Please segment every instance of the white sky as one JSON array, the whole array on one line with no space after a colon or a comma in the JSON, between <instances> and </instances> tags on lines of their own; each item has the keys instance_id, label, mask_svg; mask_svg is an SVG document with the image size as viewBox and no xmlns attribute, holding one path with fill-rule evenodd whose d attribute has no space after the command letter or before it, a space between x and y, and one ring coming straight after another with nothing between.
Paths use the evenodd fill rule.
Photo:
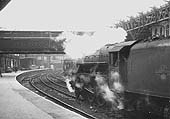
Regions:
<instances>
[{"instance_id":1,"label":"white sky","mask_svg":"<svg viewBox=\"0 0 170 119\"><path fill-rule=\"evenodd\" d=\"M149 10L154 6L159 6L165 4L164 0L105 0L12 0L0 13L0 26L8 29L17 30L64 30L66 34L68 41L66 48L66 52L74 58L81 57L88 54L93 52L97 49L103 46L108 43L112 43L119 42L123 41L125 37L125 31L118 29L112 29L108 27L112 25L116 22L120 20L127 19L127 16L136 16L140 12L145 12ZM81 37L72 35L67 31L75 31L73 30L93 31L97 32L91 37L85 35ZM71 42L69 39L72 39Z\"/></svg>"}]
</instances>

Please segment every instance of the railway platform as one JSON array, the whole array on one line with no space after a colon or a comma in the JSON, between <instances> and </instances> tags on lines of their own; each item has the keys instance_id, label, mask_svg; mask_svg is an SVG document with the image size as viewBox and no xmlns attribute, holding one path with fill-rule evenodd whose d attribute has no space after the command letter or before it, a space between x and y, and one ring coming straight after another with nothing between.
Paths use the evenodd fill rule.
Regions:
<instances>
[{"instance_id":1,"label":"railway platform","mask_svg":"<svg viewBox=\"0 0 170 119\"><path fill-rule=\"evenodd\" d=\"M0 119L86 119L86 118L80 115L52 102L48 100L44 97L42 97L33 92L28 89L24 87L16 80L16 76L23 72L19 71L17 73L11 72L13 73L2 73L3 77L0 77Z\"/></svg>"}]
</instances>

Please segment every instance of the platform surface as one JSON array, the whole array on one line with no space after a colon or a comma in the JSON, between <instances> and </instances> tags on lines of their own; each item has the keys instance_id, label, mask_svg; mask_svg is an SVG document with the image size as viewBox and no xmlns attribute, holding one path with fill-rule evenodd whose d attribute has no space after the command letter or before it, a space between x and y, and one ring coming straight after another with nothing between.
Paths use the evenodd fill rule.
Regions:
<instances>
[{"instance_id":1,"label":"platform surface","mask_svg":"<svg viewBox=\"0 0 170 119\"><path fill-rule=\"evenodd\" d=\"M0 119L86 119L86 118L80 115L52 102L40 96L35 93L24 87L19 83L18 83L15 76L23 72L18 71L17 73L11 72L13 73L2 73L3 77L0 77Z\"/></svg>"}]
</instances>

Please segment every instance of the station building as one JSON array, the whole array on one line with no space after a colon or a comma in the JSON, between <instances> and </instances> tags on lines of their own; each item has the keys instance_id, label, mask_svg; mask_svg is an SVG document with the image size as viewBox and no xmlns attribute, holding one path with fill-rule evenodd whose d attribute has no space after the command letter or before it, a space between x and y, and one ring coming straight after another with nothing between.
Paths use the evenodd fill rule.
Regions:
<instances>
[{"instance_id":1,"label":"station building","mask_svg":"<svg viewBox=\"0 0 170 119\"><path fill-rule=\"evenodd\" d=\"M20 62L19 55L17 54L0 54L0 68L2 72L10 72L19 68L20 64Z\"/></svg>"},{"instance_id":2,"label":"station building","mask_svg":"<svg viewBox=\"0 0 170 119\"><path fill-rule=\"evenodd\" d=\"M158 8L154 7L153 6L152 10L146 13L138 13L140 14L136 17L130 17L129 20L125 21L126 20L121 21L117 24L116 25L115 24L116 28L120 27L124 29L127 33L127 36L125 41L138 40L149 40L162 39L169 38L170 36L169 27L170 29L170 2L168 2L168 3Z\"/></svg>"}]
</instances>

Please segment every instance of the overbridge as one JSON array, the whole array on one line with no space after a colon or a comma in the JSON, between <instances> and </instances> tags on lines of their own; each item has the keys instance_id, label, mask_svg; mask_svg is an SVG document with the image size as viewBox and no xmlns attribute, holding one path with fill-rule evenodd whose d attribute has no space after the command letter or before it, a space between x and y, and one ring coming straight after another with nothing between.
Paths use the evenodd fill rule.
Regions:
<instances>
[{"instance_id":1,"label":"overbridge","mask_svg":"<svg viewBox=\"0 0 170 119\"><path fill-rule=\"evenodd\" d=\"M5 53L12 54L33 54L46 53L51 54L49 53L56 54L63 54L64 52L64 50L63 43L57 40L57 37L63 32L61 31L0 31L0 53L3 54L7 54Z\"/></svg>"}]
</instances>

